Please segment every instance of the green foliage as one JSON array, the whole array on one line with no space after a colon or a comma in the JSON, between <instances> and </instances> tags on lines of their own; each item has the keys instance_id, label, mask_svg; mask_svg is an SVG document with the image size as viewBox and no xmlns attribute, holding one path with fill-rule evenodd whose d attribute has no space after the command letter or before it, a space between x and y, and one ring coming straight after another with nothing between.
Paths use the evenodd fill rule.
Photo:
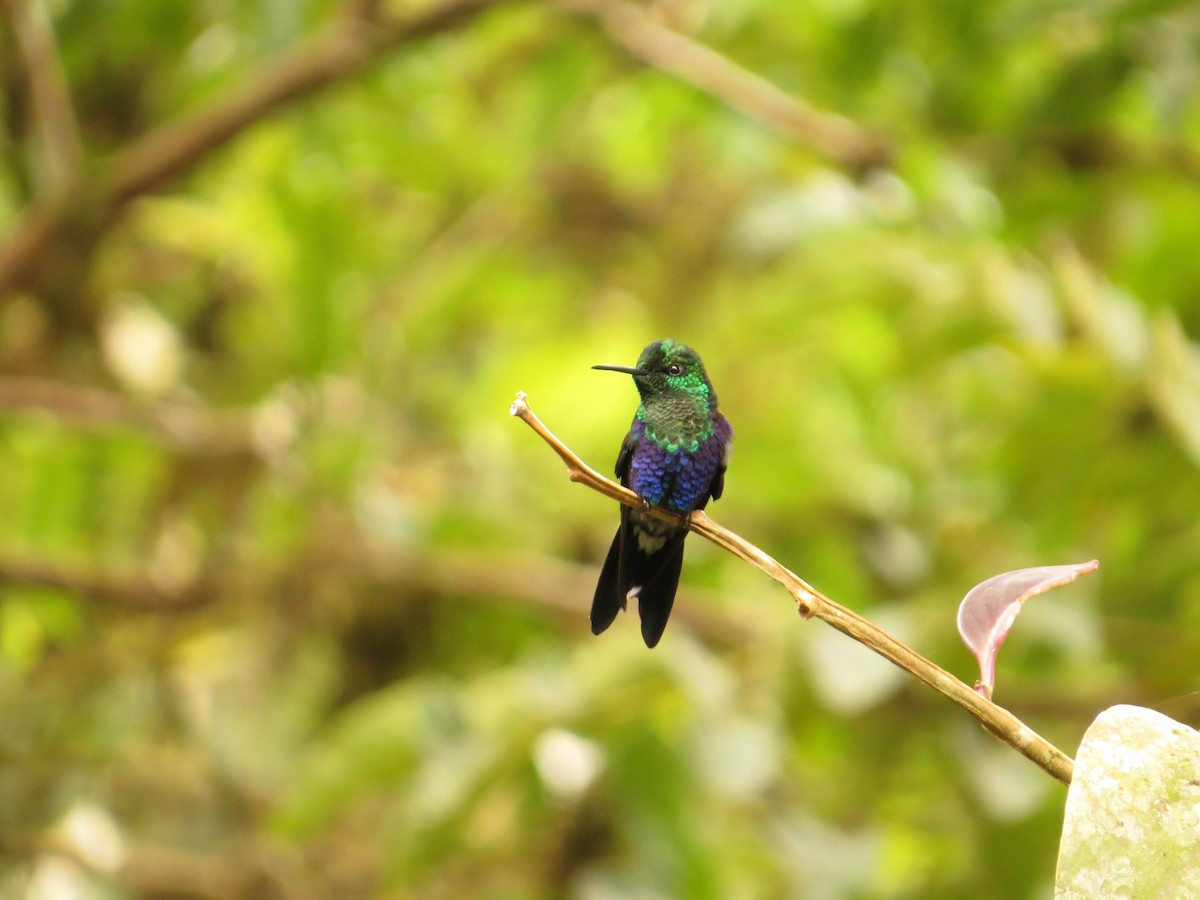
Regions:
<instances>
[{"instance_id":1,"label":"green foliage","mask_svg":"<svg viewBox=\"0 0 1200 900\"><path fill-rule=\"evenodd\" d=\"M646 652L629 615L596 640L585 627L593 582L618 518L612 504L567 483L560 461L505 411L516 390L587 461L608 472L637 401L631 385L590 365L632 362L649 340L672 335L700 351L737 437L723 499L709 511L836 599L863 612L969 682L975 671L955 632L954 611L966 589L998 571L1098 557L1101 572L1026 609L999 662L997 700L1070 753L1098 709L1129 697L1195 722L1194 666L1200 644L1198 306L1198 15L1190 3L741 2L657 4L659 17L797 96L890 138L896 155L889 170L850 174L704 92L634 60L590 21L534 4L490 13L458 32L400 48L378 66L259 123L162 193L138 199L96 249L71 301L35 291L0 298L1 380L38 377L119 396L122 414L92 418L7 404L0 422L0 894L42 884L54 858L40 836L67 834L73 879L135 897L156 862L203 895L375 896L1032 897L1050 889L1065 791L943 702L792 611L788 597L731 557L691 538L677 608L660 648ZM263 57L315 35L340 3L142 3L48 3L90 167L151 126L245 88ZM37 145L10 90L0 178L0 224L7 233L32 198ZM160 599L189 598L182 611L143 610L135 586ZM125 865L105 864L104 827L119 834ZM72 838L81 810L106 826ZM31 560L62 577L32 577Z\"/></svg>"}]
</instances>

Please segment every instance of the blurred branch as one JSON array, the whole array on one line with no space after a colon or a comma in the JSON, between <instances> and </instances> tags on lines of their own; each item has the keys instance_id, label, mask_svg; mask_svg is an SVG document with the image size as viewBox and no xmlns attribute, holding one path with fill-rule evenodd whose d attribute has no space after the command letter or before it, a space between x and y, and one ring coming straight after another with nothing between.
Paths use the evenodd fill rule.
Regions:
<instances>
[{"instance_id":1,"label":"blurred branch","mask_svg":"<svg viewBox=\"0 0 1200 900\"><path fill-rule=\"evenodd\" d=\"M18 52L32 109L33 129L39 145L35 158L41 196L52 200L64 196L76 178L83 155L76 120L49 17L42 0L0 0L0 8L8 20Z\"/></svg>"},{"instance_id":2,"label":"blurred branch","mask_svg":"<svg viewBox=\"0 0 1200 900\"><path fill-rule=\"evenodd\" d=\"M254 436L252 412L240 410L214 411L206 408L164 403L139 404L120 394L99 389L72 385L55 380L31 377L0 377L0 415L15 412L27 412L44 414L63 424L87 427L130 427L144 431L173 449L195 456L262 456L264 449Z\"/></svg>"},{"instance_id":3,"label":"blurred branch","mask_svg":"<svg viewBox=\"0 0 1200 900\"><path fill-rule=\"evenodd\" d=\"M586 620L578 615L578 605L573 599L591 588L595 579L595 567L569 563L543 555L515 555L511 552L489 554L478 550L458 551L444 549L421 554L420 559L407 559L394 555L371 554L364 561L361 549L340 562L340 568L361 571L369 568L371 576L386 584L418 587L438 593L468 596L481 602L509 605L515 600L560 619L566 625L586 629ZM674 613L706 644L723 647L743 646L754 637L755 631L728 617L706 612L703 604L681 604ZM684 591L694 596L702 593L694 588Z\"/></svg>"},{"instance_id":4,"label":"blurred branch","mask_svg":"<svg viewBox=\"0 0 1200 900\"><path fill-rule=\"evenodd\" d=\"M849 119L813 107L704 44L659 23L634 3L603 0L561 0L562 8L594 17L612 41L643 62L669 73L724 102L791 141L809 146L850 172L863 172L886 165L892 152L885 142Z\"/></svg>"},{"instance_id":5,"label":"blurred branch","mask_svg":"<svg viewBox=\"0 0 1200 900\"><path fill-rule=\"evenodd\" d=\"M119 865L105 860L104 864L67 836L53 831L38 832L9 830L0 834L0 855L32 859L47 856L68 860L81 870L100 880L132 892L137 896L191 898L195 900L285 896L296 896L285 889L280 879L250 853L223 854L219 855L148 845L123 846Z\"/></svg>"},{"instance_id":6,"label":"blurred branch","mask_svg":"<svg viewBox=\"0 0 1200 900\"><path fill-rule=\"evenodd\" d=\"M390 589L417 589L443 596L469 597L477 601L511 604L514 600L559 619L564 625L586 627L570 597L578 595L595 576L592 568L542 556L513 557L511 553L488 555L473 551L442 550L423 553L418 560L379 552L345 537L325 555L317 550L307 556L307 562L316 571L353 572ZM135 612L189 612L214 602L236 582L241 592L270 593L279 574L222 568L219 577L211 576L176 585L166 584L148 568L113 572L70 561L22 558L0 554L0 583L57 589L88 599L114 604ZM704 610L708 604L685 604L674 614L707 644L721 647L744 646L755 634L741 623Z\"/></svg>"},{"instance_id":7,"label":"blurred branch","mask_svg":"<svg viewBox=\"0 0 1200 900\"><path fill-rule=\"evenodd\" d=\"M973 716L988 730L1064 783L1069 784L1073 773L1073 760L1034 732L1010 712L978 694L969 686L854 612L825 596L753 544L719 525L700 510L682 518L655 507L649 507L649 514L685 527L722 547L770 576L791 594L802 617L815 616L889 660L946 697ZM638 495L587 466L538 419L526 402L524 393L519 393L510 408L511 414L520 418L551 446L567 466L570 478L628 506L643 510L647 506Z\"/></svg>"},{"instance_id":8,"label":"blurred branch","mask_svg":"<svg viewBox=\"0 0 1200 900\"><path fill-rule=\"evenodd\" d=\"M136 611L159 612L183 612L205 605L216 594L216 586L202 579L179 585L168 584L145 571L105 571L87 565L56 560L52 563L40 560L22 559L0 555L0 585L9 584L56 589L97 601L119 605Z\"/></svg>"},{"instance_id":9,"label":"blurred branch","mask_svg":"<svg viewBox=\"0 0 1200 900\"><path fill-rule=\"evenodd\" d=\"M390 20L380 17L342 19L316 38L282 54L219 101L175 123L156 129L122 151L114 160L104 189L119 203L149 191L187 170L212 151L277 109L357 73L398 46L463 26L501 0L449 0L409 20Z\"/></svg>"},{"instance_id":10,"label":"blurred branch","mask_svg":"<svg viewBox=\"0 0 1200 900\"><path fill-rule=\"evenodd\" d=\"M64 244L86 253L127 203L181 175L250 126L287 105L360 72L399 46L461 27L505 0L447 0L407 19L392 19L376 14L372 4L360 5L361 16L339 17L318 36L282 53L211 104L154 130L119 151L95 186L80 189L61 201L44 201L29 208L8 241L0 247L0 296L12 290L34 286L58 256L52 251Z\"/></svg>"},{"instance_id":11,"label":"blurred branch","mask_svg":"<svg viewBox=\"0 0 1200 900\"><path fill-rule=\"evenodd\" d=\"M340 13L347 18L365 20L372 20L377 16L383 6L383 0L345 0Z\"/></svg>"},{"instance_id":12,"label":"blurred branch","mask_svg":"<svg viewBox=\"0 0 1200 900\"><path fill-rule=\"evenodd\" d=\"M126 862L114 875L115 882L143 897L164 896L223 899L234 898L296 896L294 884L284 885L274 873L251 853L208 854L165 847L135 846L130 848Z\"/></svg>"},{"instance_id":13,"label":"blurred branch","mask_svg":"<svg viewBox=\"0 0 1200 900\"><path fill-rule=\"evenodd\" d=\"M1173 136L1166 130L1149 140L1137 141L1125 135L1095 128L1077 133L1035 135L1038 143L1053 154L1069 169L1083 173L1109 170L1162 168L1194 181L1200 179L1200 156L1189 147L1186 140Z\"/></svg>"}]
</instances>

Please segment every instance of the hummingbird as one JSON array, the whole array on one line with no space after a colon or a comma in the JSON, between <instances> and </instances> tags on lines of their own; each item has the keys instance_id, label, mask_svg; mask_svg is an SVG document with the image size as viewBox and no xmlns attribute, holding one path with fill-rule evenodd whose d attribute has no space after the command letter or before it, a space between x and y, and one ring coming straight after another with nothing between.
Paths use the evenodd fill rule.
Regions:
<instances>
[{"instance_id":1,"label":"hummingbird","mask_svg":"<svg viewBox=\"0 0 1200 900\"><path fill-rule=\"evenodd\" d=\"M647 505L686 515L721 497L732 437L732 427L718 409L718 398L697 352L671 338L650 343L641 353L636 366L597 365L592 368L631 374L641 401L618 455L615 471L621 483L639 495ZM602 568L590 612L591 631L597 635L606 630L631 596L637 596L643 640L651 649L659 642L674 602L683 559L683 544L688 530L622 504L620 525Z\"/></svg>"}]
</instances>

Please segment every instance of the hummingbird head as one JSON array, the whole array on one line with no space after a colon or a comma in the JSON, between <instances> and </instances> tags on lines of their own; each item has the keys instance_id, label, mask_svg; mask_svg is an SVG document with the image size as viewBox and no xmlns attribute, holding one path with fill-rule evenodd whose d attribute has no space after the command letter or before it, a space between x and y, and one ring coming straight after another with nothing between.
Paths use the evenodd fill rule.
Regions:
<instances>
[{"instance_id":1,"label":"hummingbird head","mask_svg":"<svg viewBox=\"0 0 1200 900\"><path fill-rule=\"evenodd\" d=\"M636 366L596 365L594 369L624 372L632 375L644 406L655 406L663 402L686 398L694 403L700 400L709 411L717 407L717 397L699 356L694 350L672 339L663 339L650 344L642 351Z\"/></svg>"}]
</instances>

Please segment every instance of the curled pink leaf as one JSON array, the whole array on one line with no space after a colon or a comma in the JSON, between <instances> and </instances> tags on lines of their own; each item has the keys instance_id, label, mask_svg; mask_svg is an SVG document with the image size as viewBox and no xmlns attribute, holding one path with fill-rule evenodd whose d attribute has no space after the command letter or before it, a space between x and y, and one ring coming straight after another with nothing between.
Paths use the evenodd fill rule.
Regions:
<instances>
[{"instance_id":1,"label":"curled pink leaf","mask_svg":"<svg viewBox=\"0 0 1200 900\"><path fill-rule=\"evenodd\" d=\"M978 584L967 593L959 607L957 621L960 637L979 661L981 676L975 687L978 692L990 699L994 688L996 656L1023 604L1033 597L1071 582L1080 575L1095 571L1099 565L1098 559L1083 563L1035 567L1006 572L992 577Z\"/></svg>"}]
</instances>

